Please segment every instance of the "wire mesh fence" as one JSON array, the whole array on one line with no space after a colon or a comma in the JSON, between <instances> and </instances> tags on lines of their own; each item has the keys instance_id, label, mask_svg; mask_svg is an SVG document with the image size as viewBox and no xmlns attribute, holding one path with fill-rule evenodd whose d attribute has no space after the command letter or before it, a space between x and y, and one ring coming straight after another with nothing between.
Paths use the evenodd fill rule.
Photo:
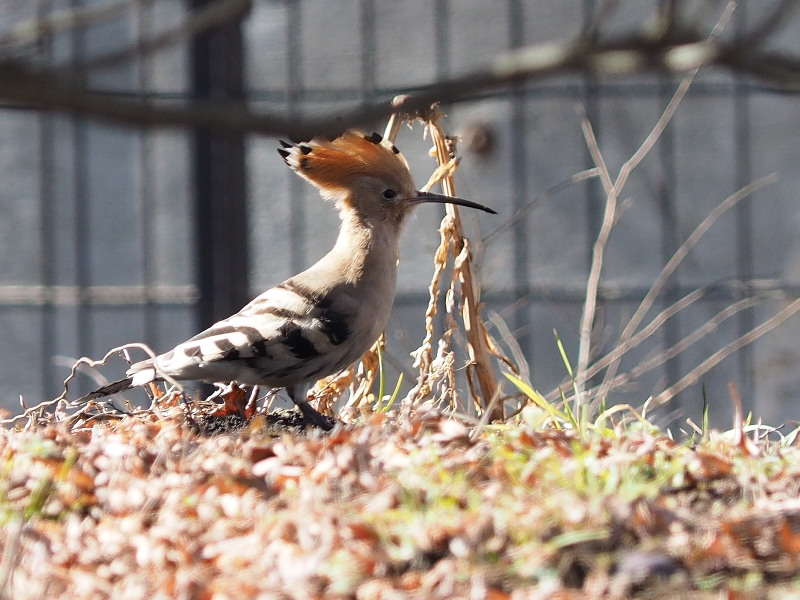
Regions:
<instances>
[{"instance_id":1,"label":"wire mesh fence","mask_svg":"<svg viewBox=\"0 0 800 600\"><path fill-rule=\"evenodd\" d=\"M12 407L21 393L30 403L58 394L70 360L82 355L100 356L123 342L142 341L164 351L244 300L314 262L332 245L338 224L334 211L280 162L272 137L229 137L205 130L139 130L6 102L0 112L2 186L0 236L0 384L3 406ZM166 1L106 3L23 3L5 0L2 27L8 33L24 21L56 22L55 16L103 7L117 12L76 26L44 28L25 46L7 46L27 59L84 72L88 85L114 99L134 98L169 107L194 98L245 97L250 106L298 119L356 107L476 70L504 51L596 29L602 38L640 29L653 15L653 8L636 2L469 2L439 1L255 2L241 25L199 40L184 33L155 52L145 52L141 44L190 21L190 15L216 4ZM796 98L749 78L710 68L699 73L668 126L621 191L619 220L608 242L599 286L594 351L599 356L613 349L626 323L674 253L711 211L744 185L775 171L780 177L724 213L691 250L658 295L651 316L700 289L703 295L623 358L621 374L667 353L693 332L710 330L694 344L616 389L611 399L638 404L681 380L692 369L788 305L798 295L798 163ZM563 383L566 373L553 330L576 367L582 311L595 240L602 225L606 194L581 128L580 107L585 111L610 172L615 175L653 129L681 82L680 75L602 76L566 73L482 92L468 102L446 107L449 131L460 135L459 194L491 205L502 213L496 220L481 219L480 274L486 313L501 316L529 364L531 381L543 393ZM706 398L720 422L729 422L728 382L735 382L748 407L771 423L792 417L798 358L796 322L788 321L778 331L724 360L668 404L668 411L697 419ZM413 374L409 353L420 344L440 212L424 206L407 229L386 355L397 370ZM778 2L740 2L722 35L733 40L761 24ZM421 184L434 167L420 129L402 132L397 141ZM698 30L710 31L724 8L724 3L680 3ZM800 17L791 13L769 42L780 51L796 52ZM131 48L131 54L96 70L91 63ZM754 306L720 316L720 312L750 297Z\"/></svg>"}]
</instances>

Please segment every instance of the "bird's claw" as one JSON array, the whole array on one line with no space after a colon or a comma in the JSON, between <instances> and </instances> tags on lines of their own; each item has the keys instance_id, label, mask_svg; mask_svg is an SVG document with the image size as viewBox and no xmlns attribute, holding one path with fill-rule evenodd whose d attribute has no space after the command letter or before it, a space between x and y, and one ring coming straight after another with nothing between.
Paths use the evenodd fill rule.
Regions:
<instances>
[{"instance_id":1,"label":"bird's claw","mask_svg":"<svg viewBox=\"0 0 800 600\"><path fill-rule=\"evenodd\" d=\"M324 415L313 408L306 402L296 404L302 413L306 423L316 426L325 431L330 431L333 427L336 421Z\"/></svg>"}]
</instances>

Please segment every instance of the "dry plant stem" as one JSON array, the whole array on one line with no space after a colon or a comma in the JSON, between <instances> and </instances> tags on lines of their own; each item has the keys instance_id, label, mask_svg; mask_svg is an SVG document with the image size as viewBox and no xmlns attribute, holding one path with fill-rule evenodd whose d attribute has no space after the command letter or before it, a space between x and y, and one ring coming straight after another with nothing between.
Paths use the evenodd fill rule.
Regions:
<instances>
[{"instance_id":1,"label":"dry plant stem","mask_svg":"<svg viewBox=\"0 0 800 600\"><path fill-rule=\"evenodd\" d=\"M467 349L471 365L475 372L480 390L480 396L471 389L475 405L482 411L488 411L487 419L489 422L504 419L503 403L496 402L499 392L499 388L492 365L491 357L486 344L487 333L479 309L480 291L472 272L471 266L469 242L464 235L458 207L447 203L446 208L448 216L452 220L453 242L458 255L454 267L459 279L463 304L462 315L467 341ZM437 160L441 166L447 164L451 159L446 137L442 126L439 112L433 114L429 124L429 130L435 146ZM448 173L442 180L443 191L447 195L456 196L452 173ZM471 378L468 379L472 388Z\"/></svg>"},{"instance_id":2,"label":"dry plant stem","mask_svg":"<svg viewBox=\"0 0 800 600\"><path fill-rule=\"evenodd\" d=\"M434 272L429 288L429 301L425 316L425 337L419 348L412 353L415 359L414 366L420 369L416 386L405 397L410 400L418 400L427 396L432 390L432 383L439 375L440 367L433 369L434 363L445 364L444 356L450 352L451 331L457 326L453 318L451 309L453 299L455 280L451 280L447 295L447 314L446 328L439 341L436 359L433 355L434 321L437 310L442 275L447 265L447 259L455 238L453 218L446 216L442 221L439 231L440 235L440 242L434 256ZM445 165L439 165L421 190L428 191L447 175L451 175L457 163L455 160L451 160ZM396 133L399 129L400 117L395 113L386 128L386 133ZM407 119L420 118L429 122L437 108L429 107L424 116L405 115ZM448 379L453 383L453 372L448 372ZM404 97L399 95L394 101L401 101ZM455 389L451 384L450 389Z\"/></svg>"},{"instance_id":3,"label":"dry plant stem","mask_svg":"<svg viewBox=\"0 0 800 600\"><path fill-rule=\"evenodd\" d=\"M397 112L393 112L388 120L383 137L389 140L393 143L395 142L401 126L405 119L401 113ZM400 95L394 98L393 103L397 103L402 102L404 96Z\"/></svg>"},{"instance_id":4,"label":"dry plant stem","mask_svg":"<svg viewBox=\"0 0 800 600\"><path fill-rule=\"evenodd\" d=\"M658 140L688 89L691 82L696 75L696 71L684 79L656 125L631 158L623 164L615 181L612 181L589 120L581 107L581 126L586 142L599 173L606 195L606 201L601 228L593 248L592 258L580 328L580 341L576 384L579 395L583 392L588 376L587 372L591 353L591 338L596 312L597 296L603 263L605 249L616 221L616 209L618 198L630 175Z\"/></svg>"},{"instance_id":5,"label":"dry plant stem","mask_svg":"<svg viewBox=\"0 0 800 600\"><path fill-rule=\"evenodd\" d=\"M720 349L698 365L672 385L655 397L652 403L657 406L669 401L688 387L695 384L701 377L731 355L752 343L765 334L770 332L782 323L800 311L800 298L776 314L723 348Z\"/></svg>"},{"instance_id":6,"label":"dry plant stem","mask_svg":"<svg viewBox=\"0 0 800 600\"><path fill-rule=\"evenodd\" d=\"M348 385L355 387L351 396L345 404L344 408L351 410L355 408L359 410L368 407L371 412L370 394L380 374L380 366L379 352L385 352L386 339L385 331L362 358L357 367L353 366L346 371L346 376L341 374L335 377L334 381L347 377ZM329 402L329 408L333 409L333 402ZM382 398L377 398L378 402L382 402Z\"/></svg>"},{"instance_id":7,"label":"dry plant stem","mask_svg":"<svg viewBox=\"0 0 800 600\"><path fill-rule=\"evenodd\" d=\"M702 237L722 215L759 189L777 181L778 175L774 173L763 177L743 187L714 208L692 232L676 251L662 270L623 331L618 342L612 352L590 368L586 377L591 377L606 365L610 365L600 388L599 398L603 397L609 392L622 356L637 344L632 344L632 339L637 328L665 286L668 280L692 249Z\"/></svg>"},{"instance_id":8,"label":"dry plant stem","mask_svg":"<svg viewBox=\"0 0 800 600\"><path fill-rule=\"evenodd\" d=\"M66 398L69 384L77 375L78 369L82 366L95 367L104 365L109 358L118 353L134 348L142 350L151 358L156 359L156 354L148 345L140 343L130 343L109 350L100 360L93 360L87 357L81 357L74 363L69 374L63 383L64 389L62 393L54 399L45 401L27 409L21 414L4 420L0 420L0 424L5 425L12 424L23 419L28 419L34 415L54 406L58 409L59 407L68 408L74 407L74 403L69 403ZM184 387L172 378L161 374L163 379L177 390L182 391Z\"/></svg>"},{"instance_id":9,"label":"dry plant stem","mask_svg":"<svg viewBox=\"0 0 800 600\"><path fill-rule=\"evenodd\" d=\"M623 188L632 172L646 156L661 136L688 92L699 71L699 67L689 72L682 80L650 133L631 158L621 167L619 175L614 185L618 193ZM688 253L688 249L679 249L665 267L621 335L618 346L625 343L628 337L632 335L641 320L660 292L669 276ZM709 44L717 38L729 21L735 8L735 3L729 3L708 38ZM610 389L606 383L614 378L619 362L619 358L611 362L600 389L599 399L605 397ZM715 210L708 216L713 219L697 234L699 227L692 233L699 238L707 229L728 208L724 208L720 211ZM738 202L742 198L732 201L732 205ZM707 218L701 225L705 224ZM692 243L696 243L696 238Z\"/></svg>"},{"instance_id":10,"label":"dry plant stem","mask_svg":"<svg viewBox=\"0 0 800 600\"><path fill-rule=\"evenodd\" d=\"M413 366L419 369L419 374L416 385L409 391L404 402L409 406L414 402L426 397L431 391L430 373L434 360L433 352L434 326L434 320L437 310L441 277L447 264L447 258L452 237L449 230L450 224L443 221L439 231L440 235L440 241L434 256L434 272L428 289L429 293L429 301L425 315L425 336L420 346L411 354L414 358ZM404 115L396 111L391 117L385 131L385 136L393 142L399 130L401 123L407 118L414 118L410 115ZM405 96L396 96L392 103L399 103L404 100ZM433 180L432 176L428 184Z\"/></svg>"},{"instance_id":11,"label":"dry plant stem","mask_svg":"<svg viewBox=\"0 0 800 600\"><path fill-rule=\"evenodd\" d=\"M754 328L730 344L713 354L673 385L654 397L652 405L660 405L666 403L683 390L697 382L700 377L728 357L772 330L800 311L800 299L794 301L775 315L760 325Z\"/></svg>"},{"instance_id":12,"label":"dry plant stem","mask_svg":"<svg viewBox=\"0 0 800 600\"><path fill-rule=\"evenodd\" d=\"M698 241L719 218L743 199L757 190L777 180L777 174L770 174L740 189L720 204L700 223L679 248L664 268L627 326L614 350L592 364L587 370L586 379L591 378L609 365L613 361L617 361L623 356L661 328L668 319L689 306L705 294L705 289L701 288L693 291L663 310L647 325L637 333L633 333L651 307L667 280ZM628 376L618 379L615 375L613 378L605 377L603 382L610 389L632 379ZM560 389L556 388L546 395L547 400L555 400L560 394ZM589 390L592 396L602 397L599 392L601 386Z\"/></svg>"},{"instance_id":13,"label":"dry plant stem","mask_svg":"<svg viewBox=\"0 0 800 600\"><path fill-rule=\"evenodd\" d=\"M663 364L678 355L690 346L717 329L721 323L743 311L754 307L763 302L764 298L753 297L741 300L723 309L706 322L699 328L669 348L655 356L638 364L628 372L617 376L610 383L610 387L616 387L624 384ZM598 393L602 386L597 386L591 393Z\"/></svg>"},{"instance_id":14,"label":"dry plant stem","mask_svg":"<svg viewBox=\"0 0 800 600\"><path fill-rule=\"evenodd\" d=\"M618 346L621 356L635 348L659 329L671 318L701 298L705 293L705 288L692 291L669 306L656 315L643 329L633 336L623 345ZM613 351L594 362L588 369L586 375L587 380L597 374L611 362ZM561 396L562 390L569 384L569 380L564 380L560 386L550 391L545 397L550 401L554 401ZM593 396L600 386L588 390L588 394Z\"/></svg>"},{"instance_id":15,"label":"dry plant stem","mask_svg":"<svg viewBox=\"0 0 800 600\"><path fill-rule=\"evenodd\" d=\"M734 436L734 444L750 456L760 456L761 452L757 443L758 437L758 431L754 431L754 439L750 440L746 435L744 423L744 412L740 396L734 383L729 382L728 386L734 408L734 422L733 426Z\"/></svg>"},{"instance_id":16,"label":"dry plant stem","mask_svg":"<svg viewBox=\"0 0 800 600\"><path fill-rule=\"evenodd\" d=\"M522 350L518 342L514 337L505 321L497 313L491 312L488 319L497 330L502 340L508 348L514 361L500 350L499 346L490 335L488 338L489 346L490 351L505 364L524 381L530 381L530 370Z\"/></svg>"},{"instance_id":17,"label":"dry plant stem","mask_svg":"<svg viewBox=\"0 0 800 600\"><path fill-rule=\"evenodd\" d=\"M460 255L454 259L453 275L445 295L445 326L443 334L440 338L438 351L440 355L445 352L454 358L454 353L452 349L453 338L459 327L455 317L456 311L456 288L458 277L458 263ZM459 403L456 384L455 363L453 359L445 373L446 381L446 386L442 391L446 393L451 410L455 411L464 405ZM457 247L455 228L455 221L451 218L448 229L450 237L451 248ZM474 391L469 371L466 374L470 392ZM442 399L446 398L443 393Z\"/></svg>"},{"instance_id":18,"label":"dry plant stem","mask_svg":"<svg viewBox=\"0 0 800 600\"><path fill-rule=\"evenodd\" d=\"M450 245L451 236L448 230L449 226L449 218L445 218L440 229L440 243L434 255L434 271L429 288L429 301L425 316L425 336L420 347L412 353L414 359L414 366L419 369L419 375L416 386L407 394L406 400L418 400L427 396L431 390L430 374L433 361L434 318L436 314L439 295L439 289L441 278L447 263L447 256Z\"/></svg>"},{"instance_id":19,"label":"dry plant stem","mask_svg":"<svg viewBox=\"0 0 800 600\"><path fill-rule=\"evenodd\" d=\"M593 160L600 173L600 179L607 197L601 228L593 248L592 261L588 281L580 327L580 341L576 382L577 396L582 399L587 377L587 371L591 353L591 338L596 312L597 295L603 263L604 251L616 220L616 205L620 194L632 172L648 154L665 130L699 71L699 66L691 70L682 81L656 124L638 149L622 166L616 179L612 181L595 136L591 125L584 111L580 108L582 131ZM735 7L735 3L728 3L725 10L707 39L707 43L713 42L728 22Z\"/></svg>"},{"instance_id":20,"label":"dry plant stem","mask_svg":"<svg viewBox=\"0 0 800 600\"><path fill-rule=\"evenodd\" d=\"M591 353L592 332L595 320L597 297L605 249L616 219L616 207L619 190L611 181L610 175L600 150L590 122L582 107L580 107L582 131L593 159L599 171L601 181L606 192L606 199L603 217L600 231L593 247L592 258L587 284L583 309L579 328L580 336L578 361L575 382L577 399L583 402L583 394L586 383L586 374Z\"/></svg>"}]
</instances>

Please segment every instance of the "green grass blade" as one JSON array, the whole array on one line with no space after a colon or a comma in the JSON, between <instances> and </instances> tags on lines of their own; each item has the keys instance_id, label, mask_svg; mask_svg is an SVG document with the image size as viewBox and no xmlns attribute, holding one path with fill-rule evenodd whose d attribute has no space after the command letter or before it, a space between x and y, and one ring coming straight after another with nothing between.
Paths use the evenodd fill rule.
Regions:
<instances>
[{"instance_id":1,"label":"green grass blade","mask_svg":"<svg viewBox=\"0 0 800 600\"><path fill-rule=\"evenodd\" d=\"M574 373L562 342L560 337L554 328L553 332L557 345L560 355L570 378L574 383L574 379L575 381Z\"/></svg>"},{"instance_id":2,"label":"green grass blade","mask_svg":"<svg viewBox=\"0 0 800 600\"><path fill-rule=\"evenodd\" d=\"M377 350L379 373L379 387L377 400L377 406L378 410L382 410L382 404L384 395L385 385L385 377L383 363L382 352L380 342L377 346Z\"/></svg>"},{"instance_id":3,"label":"green grass blade","mask_svg":"<svg viewBox=\"0 0 800 600\"><path fill-rule=\"evenodd\" d=\"M703 403L702 426L702 437L705 441L707 438L709 430L709 404L707 394L707 389L704 383L701 388Z\"/></svg>"},{"instance_id":4,"label":"green grass blade","mask_svg":"<svg viewBox=\"0 0 800 600\"><path fill-rule=\"evenodd\" d=\"M580 423L588 421L588 412L583 409L580 396L578 392L577 383L574 372L560 337L554 328L553 332L559 352L560 356L572 383L574 399L574 408L570 406L562 391L562 400L565 412L569 420L576 431L581 431ZM582 421L585 417L587 421Z\"/></svg>"},{"instance_id":5,"label":"green grass blade","mask_svg":"<svg viewBox=\"0 0 800 600\"><path fill-rule=\"evenodd\" d=\"M403 375L402 371L399 375L397 383L393 392L387 403L383 408L384 413L390 410L397 398L403 381Z\"/></svg>"},{"instance_id":6,"label":"green grass blade","mask_svg":"<svg viewBox=\"0 0 800 600\"><path fill-rule=\"evenodd\" d=\"M568 415L557 409L527 383L513 374L504 371L503 375L523 393L539 407L549 414L557 428L561 429L561 423L569 421Z\"/></svg>"}]
</instances>

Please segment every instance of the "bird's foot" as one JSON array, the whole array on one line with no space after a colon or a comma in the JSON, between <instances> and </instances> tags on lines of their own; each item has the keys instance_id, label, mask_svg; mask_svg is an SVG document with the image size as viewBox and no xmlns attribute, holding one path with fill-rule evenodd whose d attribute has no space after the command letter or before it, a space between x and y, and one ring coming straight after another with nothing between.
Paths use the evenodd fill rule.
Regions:
<instances>
[{"instance_id":1,"label":"bird's foot","mask_svg":"<svg viewBox=\"0 0 800 600\"><path fill-rule=\"evenodd\" d=\"M295 403L302 413L306 423L313 425L322 429L325 431L330 431L333 427L335 423L335 420L322 414L313 408L306 402Z\"/></svg>"}]
</instances>

